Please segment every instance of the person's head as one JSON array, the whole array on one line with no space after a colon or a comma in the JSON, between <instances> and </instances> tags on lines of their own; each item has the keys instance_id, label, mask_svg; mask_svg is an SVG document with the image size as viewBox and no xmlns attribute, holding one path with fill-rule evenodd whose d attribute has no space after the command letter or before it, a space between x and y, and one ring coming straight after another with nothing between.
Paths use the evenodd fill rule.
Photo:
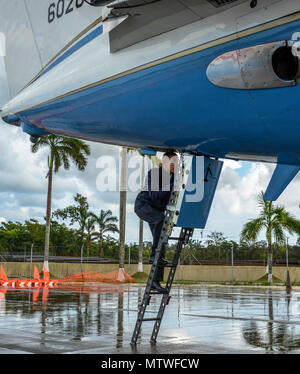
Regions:
<instances>
[{"instance_id":1,"label":"person's head","mask_svg":"<svg viewBox=\"0 0 300 374\"><path fill-rule=\"evenodd\" d=\"M178 157L176 153L172 151L171 151L164 153L162 163L164 170L168 172L169 173L174 173L176 169L178 166Z\"/></svg>"}]
</instances>

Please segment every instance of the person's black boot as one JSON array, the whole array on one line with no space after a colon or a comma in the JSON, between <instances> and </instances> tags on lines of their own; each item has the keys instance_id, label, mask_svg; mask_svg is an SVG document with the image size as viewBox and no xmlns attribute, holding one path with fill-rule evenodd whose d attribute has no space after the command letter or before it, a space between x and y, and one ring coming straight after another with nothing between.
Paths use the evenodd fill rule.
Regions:
<instances>
[{"instance_id":1,"label":"person's black boot","mask_svg":"<svg viewBox=\"0 0 300 374\"><path fill-rule=\"evenodd\" d=\"M153 281L152 285L151 290L156 291L160 293L168 293L168 291L160 285L160 283L156 281Z\"/></svg>"}]
</instances>

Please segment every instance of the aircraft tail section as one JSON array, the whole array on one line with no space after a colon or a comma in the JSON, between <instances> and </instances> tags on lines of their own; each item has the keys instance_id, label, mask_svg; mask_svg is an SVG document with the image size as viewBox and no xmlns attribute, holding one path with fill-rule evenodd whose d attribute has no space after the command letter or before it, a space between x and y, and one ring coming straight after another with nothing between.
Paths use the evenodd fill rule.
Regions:
<instances>
[{"instance_id":1,"label":"aircraft tail section","mask_svg":"<svg viewBox=\"0 0 300 374\"><path fill-rule=\"evenodd\" d=\"M10 95L11 99L34 79L40 72L72 45L73 41L80 39L98 21L100 22L101 11L96 7L92 7L84 0L45 0L41 1L33 0L0 0L0 55L4 56Z\"/></svg>"},{"instance_id":2,"label":"aircraft tail section","mask_svg":"<svg viewBox=\"0 0 300 374\"><path fill-rule=\"evenodd\" d=\"M11 98L15 96L20 89L42 68L42 63L36 46L34 37L26 10L25 1L21 0L11 0L9 1L1 1L0 6L0 28L3 54L4 56L9 89Z\"/></svg>"}]
</instances>

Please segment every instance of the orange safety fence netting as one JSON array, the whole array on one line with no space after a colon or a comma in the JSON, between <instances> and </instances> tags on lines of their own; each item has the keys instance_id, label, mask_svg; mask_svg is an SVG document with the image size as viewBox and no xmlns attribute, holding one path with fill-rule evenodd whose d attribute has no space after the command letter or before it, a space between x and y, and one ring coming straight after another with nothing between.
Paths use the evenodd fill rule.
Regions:
<instances>
[{"instance_id":1,"label":"orange safety fence netting","mask_svg":"<svg viewBox=\"0 0 300 374\"><path fill-rule=\"evenodd\" d=\"M132 277L126 272L122 269L119 269L106 274L103 274L93 271L84 272L76 274L63 278L57 280L58 284L66 283L81 282L86 282L95 283L99 282L106 283L114 283L118 284L127 283L133 283L134 281Z\"/></svg>"}]
</instances>

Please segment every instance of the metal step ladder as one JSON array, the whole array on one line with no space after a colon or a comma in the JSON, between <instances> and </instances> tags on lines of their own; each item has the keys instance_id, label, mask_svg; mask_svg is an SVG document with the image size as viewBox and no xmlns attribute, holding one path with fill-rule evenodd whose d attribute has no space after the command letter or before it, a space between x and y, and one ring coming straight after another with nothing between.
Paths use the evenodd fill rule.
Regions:
<instances>
[{"instance_id":1,"label":"metal step ladder","mask_svg":"<svg viewBox=\"0 0 300 374\"><path fill-rule=\"evenodd\" d=\"M194 229L188 228L182 228L179 237L171 237L176 218L179 214L187 179L191 168L191 162L185 162L184 156L182 154L180 161L180 166L179 171L175 174L174 186L171 192L170 199L166 209L165 218L160 238L153 263L150 272L147 284L144 293L142 301L139 307L138 315L131 341L131 345L136 345L139 335L141 327L143 322L153 321L155 322L150 341L155 344L166 306L168 305L171 297L170 293L181 252L183 247L192 237ZM166 289L166 293L161 294L151 289L153 281L159 266L159 260L163 246L167 244L169 240L177 240L177 246L172 262L164 267L169 267L170 269L165 289ZM151 295L156 294L162 295L162 298L159 310L155 318L144 318L147 307L150 303Z\"/></svg>"}]
</instances>

